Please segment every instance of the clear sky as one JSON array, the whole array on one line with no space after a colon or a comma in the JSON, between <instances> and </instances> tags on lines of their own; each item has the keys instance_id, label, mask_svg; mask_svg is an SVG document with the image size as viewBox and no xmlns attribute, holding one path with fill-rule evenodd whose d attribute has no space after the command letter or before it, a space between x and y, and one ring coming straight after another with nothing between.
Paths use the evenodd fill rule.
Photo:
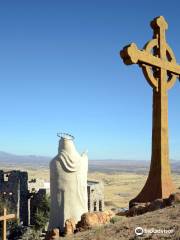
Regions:
<instances>
[{"instance_id":1,"label":"clear sky","mask_svg":"<svg viewBox=\"0 0 180 240\"><path fill-rule=\"evenodd\" d=\"M0 2L0 150L17 154L55 155L57 151L58 140L56 132L68 132L75 136L75 140L78 150L88 149L90 159L150 159L151 151L152 103L152 90L146 81L139 66L125 66L119 56L119 51L130 42L135 42L140 49L152 36L152 30L149 25L150 21L156 16L163 15L170 25L167 34L167 40L176 55L176 59L180 62L180 1L141 1L99 0L85 1L76 0L66 1L34 0L28 1L10 0ZM178 80L176 84L169 93L169 131L170 153L171 158L180 160L180 86Z\"/></svg>"}]
</instances>

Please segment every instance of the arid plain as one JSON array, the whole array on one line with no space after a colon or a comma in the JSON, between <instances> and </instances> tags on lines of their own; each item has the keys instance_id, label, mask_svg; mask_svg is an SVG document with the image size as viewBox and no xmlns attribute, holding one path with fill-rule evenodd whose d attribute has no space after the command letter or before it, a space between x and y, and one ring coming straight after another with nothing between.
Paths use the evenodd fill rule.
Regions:
<instances>
[{"instance_id":1,"label":"arid plain","mask_svg":"<svg viewBox=\"0 0 180 240\"><path fill-rule=\"evenodd\" d=\"M104 184L105 207L109 209L112 208L121 208L128 207L129 200L130 200L136 196L142 188L147 178L149 169L150 163L149 161L140 161L118 160L96 160L92 161L89 161L89 166L88 179L92 179L101 180ZM26 161L26 160L18 162L16 160L12 160L10 164L7 165L5 161L0 163L3 170L18 169L28 171L29 175L29 180L36 178L36 179L43 180L49 182L49 163L50 159L43 159L40 161ZM177 188L180 188L180 161L171 161L172 169L172 174L173 180Z\"/></svg>"},{"instance_id":2,"label":"arid plain","mask_svg":"<svg viewBox=\"0 0 180 240\"><path fill-rule=\"evenodd\" d=\"M143 174L129 173L125 172L109 173L95 172L91 172L87 175L89 179L95 179L103 181L104 185L104 189L105 203L106 208L110 208L117 207L119 208L124 207L128 207L128 202L137 195L142 188L146 180L147 176L147 175ZM40 178L45 179L49 182L49 171L45 169L41 169L40 171L33 170L29 170L29 176L32 178ZM180 186L180 175L174 173L173 175L173 179L176 186L178 189Z\"/></svg>"}]
</instances>

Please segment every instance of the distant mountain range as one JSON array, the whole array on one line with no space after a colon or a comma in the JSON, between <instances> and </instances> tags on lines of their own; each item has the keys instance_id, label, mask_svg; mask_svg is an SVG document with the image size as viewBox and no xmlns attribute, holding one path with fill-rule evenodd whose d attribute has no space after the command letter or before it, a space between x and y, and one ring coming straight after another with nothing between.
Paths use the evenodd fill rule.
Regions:
<instances>
[{"instance_id":1,"label":"distant mountain range","mask_svg":"<svg viewBox=\"0 0 180 240\"><path fill-rule=\"evenodd\" d=\"M108 172L127 172L144 173L148 171L150 165L150 161L126 160L117 160L107 159L105 160L89 160L89 171ZM29 155L16 155L0 151L0 169L3 168L18 168L20 167L29 169L30 168L34 169L41 168L47 168L49 167L49 163L52 158L52 157L43 156ZM172 171L178 173L180 173L180 161L171 160Z\"/></svg>"},{"instance_id":2,"label":"distant mountain range","mask_svg":"<svg viewBox=\"0 0 180 240\"><path fill-rule=\"evenodd\" d=\"M0 152L0 165L3 165L8 167L13 166L30 166L34 167L41 166L47 167L51 158L51 157L42 156L30 155L16 155L8 153L1 151Z\"/></svg>"},{"instance_id":3,"label":"distant mountain range","mask_svg":"<svg viewBox=\"0 0 180 240\"><path fill-rule=\"evenodd\" d=\"M112 172L110 173L117 172L125 172L142 173L147 173L149 170L150 165L150 161L136 160L112 160L108 159L110 160L93 160L89 161L89 171L108 172ZM180 161L171 160L171 166L172 172L180 174Z\"/></svg>"}]
</instances>

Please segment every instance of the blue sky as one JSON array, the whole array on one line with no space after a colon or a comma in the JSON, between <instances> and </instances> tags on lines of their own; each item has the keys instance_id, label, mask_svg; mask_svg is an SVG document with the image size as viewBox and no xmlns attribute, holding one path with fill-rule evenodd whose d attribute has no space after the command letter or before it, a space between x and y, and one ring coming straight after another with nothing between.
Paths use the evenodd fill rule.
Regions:
<instances>
[{"instance_id":1,"label":"blue sky","mask_svg":"<svg viewBox=\"0 0 180 240\"><path fill-rule=\"evenodd\" d=\"M58 139L56 136L56 132L68 132L74 135L78 150L88 149L90 159L150 159L151 151L152 105L152 90L146 81L140 69L136 66L125 66L119 56L119 51L130 42L135 42L140 49L152 36L152 30L149 25L150 21L156 16L163 15L170 25L167 34L167 41L176 55L176 59L180 62L180 20L179 15L180 1L101 1L51 1L41 0L23 1L0 1L0 146L0 150L18 154L33 154L54 156L57 152ZM180 159L180 89L179 80L169 93L169 132L170 156L174 159Z\"/></svg>"}]
</instances>

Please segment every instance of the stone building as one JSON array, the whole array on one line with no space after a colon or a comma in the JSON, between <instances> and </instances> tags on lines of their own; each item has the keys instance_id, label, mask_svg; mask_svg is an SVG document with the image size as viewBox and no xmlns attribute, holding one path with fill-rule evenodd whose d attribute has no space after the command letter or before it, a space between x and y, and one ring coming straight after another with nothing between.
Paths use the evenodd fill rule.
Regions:
<instances>
[{"instance_id":1,"label":"stone building","mask_svg":"<svg viewBox=\"0 0 180 240\"><path fill-rule=\"evenodd\" d=\"M32 188L31 184L32 180L28 182L28 172L19 171L15 170L6 172L0 169L0 199L9 202L12 208L22 224L26 226L34 224L34 216L36 211L38 207L38 203L40 203L42 199L47 193L46 189L36 189L36 185ZM104 211L104 188L102 182L94 180L88 180L87 183L88 207L88 211L92 212L95 211Z\"/></svg>"},{"instance_id":2,"label":"stone building","mask_svg":"<svg viewBox=\"0 0 180 240\"><path fill-rule=\"evenodd\" d=\"M26 172L18 171L14 170L14 171L5 172L2 170L0 170L0 200L8 202L16 215L20 220L20 222L25 226L29 226L27 225L33 224L33 217L38 206L38 202L39 204L41 200L46 194L46 191L42 189L39 189L39 191L32 192L28 190L28 173Z\"/></svg>"},{"instance_id":3,"label":"stone building","mask_svg":"<svg viewBox=\"0 0 180 240\"><path fill-rule=\"evenodd\" d=\"M95 180L88 180L87 183L88 202L88 210L89 212L98 211L104 211L104 187L103 183Z\"/></svg>"},{"instance_id":4,"label":"stone building","mask_svg":"<svg viewBox=\"0 0 180 240\"><path fill-rule=\"evenodd\" d=\"M24 225L28 225L28 210L27 212L28 206L28 177L27 172L14 171L6 172L5 172L1 170L0 173L0 199L1 199L10 203L12 208L15 212L17 216Z\"/></svg>"},{"instance_id":5,"label":"stone building","mask_svg":"<svg viewBox=\"0 0 180 240\"><path fill-rule=\"evenodd\" d=\"M88 206L88 210L89 212L98 211L104 211L104 186L102 182L95 180L88 180L87 183L87 191L88 203L87 201ZM47 193L49 191L48 187L47 189ZM47 185L49 185L48 183L47 181Z\"/></svg>"}]
</instances>

